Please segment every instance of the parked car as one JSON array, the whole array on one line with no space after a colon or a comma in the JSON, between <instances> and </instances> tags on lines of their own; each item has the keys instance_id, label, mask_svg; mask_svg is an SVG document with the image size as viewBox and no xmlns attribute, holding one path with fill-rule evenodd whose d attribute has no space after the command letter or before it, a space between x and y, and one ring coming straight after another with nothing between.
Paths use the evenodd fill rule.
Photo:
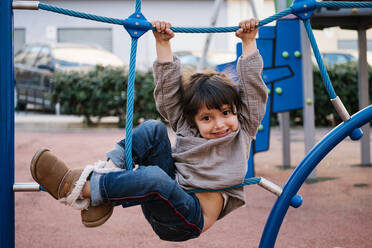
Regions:
<instances>
[{"instance_id":1,"label":"parked car","mask_svg":"<svg viewBox=\"0 0 372 248\"><path fill-rule=\"evenodd\" d=\"M86 71L92 69L97 65L108 66L124 66L123 62L120 58L108 51L100 48L86 45L62 43L52 44L33 44L27 45L16 54L14 58L15 68L15 74L14 78L15 84L14 92L15 106L17 110L25 110L28 104L32 104L47 110L54 110L54 106L51 104L50 95L53 91L54 84L53 77L53 72Z\"/></svg>"},{"instance_id":2,"label":"parked car","mask_svg":"<svg viewBox=\"0 0 372 248\"><path fill-rule=\"evenodd\" d=\"M196 69L201 59L201 57L197 55L190 51L178 51L173 54L179 58L182 65L182 66ZM206 68L213 67L214 65L215 64L208 60L206 60L205 65Z\"/></svg>"},{"instance_id":3,"label":"parked car","mask_svg":"<svg viewBox=\"0 0 372 248\"><path fill-rule=\"evenodd\" d=\"M351 54L347 53L335 52L322 52L321 55L323 59L325 64L330 66L335 64L339 64L348 63L353 61L357 61L357 58Z\"/></svg>"}]
</instances>

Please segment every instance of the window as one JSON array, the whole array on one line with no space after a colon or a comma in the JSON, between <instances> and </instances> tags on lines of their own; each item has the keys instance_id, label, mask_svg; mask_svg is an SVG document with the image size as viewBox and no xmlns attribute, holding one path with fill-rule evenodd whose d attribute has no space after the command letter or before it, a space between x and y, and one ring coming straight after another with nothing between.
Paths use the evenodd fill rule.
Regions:
<instances>
[{"instance_id":1,"label":"window","mask_svg":"<svg viewBox=\"0 0 372 248\"><path fill-rule=\"evenodd\" d=\"M21 63L22 63L29 66L34 66L35 62L36 59L41 48L40 46L30 46L25 49L25 52L27 52L26 56L24 58Z\"/></svg>"},{"instance_id":2,"label":"window","mask_svg":"<svg viewBox=\"0 0 372 248\"><path fill-rule=\"evenodd\" d=\"M17 63L22 63L24 59L27 54L27 50L20 50L22 51L18 51L17 55L16 53L14 57L14 61L17 65Z\"/></svg>"},{"instance_id":3,"label":"window","mask_svg":"<svg viewBox=\"0 0 372 248\"><path fill-rule=\"evenodd\" d=\"M345 49L354 50L358 50L358 41L356 40L338 40L338 49ZM372 40L367 40L367 49L368 51L372 51Z\"/></svg>"},{"instance_id":4,"label":"window","mask_svg":"<svg viewBox=\"0 0 372 248\"><path fill-rule=\"evenodd\" d=\"M52 59L50 49L48 47L44 46L45 47L42 47L40 51L37 59L35 63L35 66L42 65L52 66Z\"/></svg>"},{"instance_id":5,"label":"window","mask_svg":"<svg viewBox=\"0 0 372 248\"><path fill-rule=\"evenodd\" d=\"M112 28L58 28L58 42L77 43L82 44L93 45L97 45L109 51L112 51Z\"/></svg>"},{"instance_id":6,"label":"window","mask_svg":"<svg viewBox=\"0 0 372 248\"><path fill-rule=\"evenodd\" d=\"M22 49L25 44L25 34L26 32L24 28L15 28L14 31L14 52L15 54Z\"/></svg>"}]
</instances>

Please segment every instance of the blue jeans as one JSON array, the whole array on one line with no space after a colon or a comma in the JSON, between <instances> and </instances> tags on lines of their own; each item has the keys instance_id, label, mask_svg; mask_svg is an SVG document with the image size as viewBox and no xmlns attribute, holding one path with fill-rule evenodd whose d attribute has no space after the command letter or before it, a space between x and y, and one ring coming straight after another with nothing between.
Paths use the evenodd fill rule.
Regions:
<instances>
[{"instance_id":1,"label":"blue jeans","mask_svg":"<svg viewBox=\"0 0 372 248\"><path fill-rule=\"evenodd\" d=\"M105 174L93 173L91 179L91 195L92 205L98 205L104 202L111 202L115 205L120 205L127 207L140 204L142 208L143 213L155 232L161 239L171 241L183 241L198 237L200 234L204 224L203 214L198 200L195 194L189 194L183 190L175 180L175 170L173 160L171 156L171 147L167 132L165 125L160 122L152 120L148 120L141 124L134 130L132 138L133 156L133 160L135 164L139 164L139 168L134 171L123 170L118 172L112 172ZM125 168L125 140L121 140L113 151L107 152L108 159L112 160L118 167Z\"/></svg>"}]
</instances>

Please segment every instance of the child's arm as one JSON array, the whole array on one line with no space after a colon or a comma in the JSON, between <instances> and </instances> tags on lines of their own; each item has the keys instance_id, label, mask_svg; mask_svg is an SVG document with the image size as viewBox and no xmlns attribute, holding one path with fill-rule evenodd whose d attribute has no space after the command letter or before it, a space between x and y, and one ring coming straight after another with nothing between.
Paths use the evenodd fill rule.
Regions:
<instances>
[{"instance_id":1,"label":"child's arm","mask_svg":"<svg viewBox=\"0 0 372 248\"><path fill-rule=\"evenodd\" d=\"M154 62L153 68L154 80L155 84L154 95L157 109L162 116L167 120L174 131L177 131L177 126L182 115L181 96L181 89L182 85L180 60L173 56L170 41L174 36L174 32L170 29L171 23L160 21L154 21L150 23L157 29L153 31L156 43L157 61Z\"/></svg>"},{"instance_id":2,"label":"child's arm","mask_svg":"<svg viewBox=\"0 0 372 248\"><path fill-rule=\"evenodd\" d=\"M154 36L156 41L156 46L157 58L160 63L167 62L171 62L173 61L173 57L170 42L170 38L171 40L174 36L174 32L170 29L172 25L168 22L156 21L150 22L155 29L156 27L156 31L153 31Z\"/></svg>"},{"instance_id":3,"label":"child's arm","mask_svg":"<svg viewBox=\"0 0 372 248\"><path fill-rule=\"evenodd\" d=\"M243 21L239 23L240 29L236 31L236 36L241 39L242 43L242 57L246 57L251 55L257 51L256 38L255 38L257 34L258 28L257 30L256 25L259 23L257 19L253 18L251 18L251 19Z\"/></svg>"},{"instance_id":4,"label":"child's arm","mask_svg":"<svg viewBox=\"0 0 372 248\"><path fill-rule=\"evenodd\" d=\"M242 27L236 32L236 36L242 40L242 56L238 62L237 69L239 80L239 86L242 105L240 113L242 128L246 130L251 137L255 138L259 124L264 116L266 109L266 103L268 95L267 88L262 78L263 61L258 51L255 38L258 31L256 27L258 23L257 19L252 18L252 19L240 22L238 26Z\"/></svg>"}]
</instances>

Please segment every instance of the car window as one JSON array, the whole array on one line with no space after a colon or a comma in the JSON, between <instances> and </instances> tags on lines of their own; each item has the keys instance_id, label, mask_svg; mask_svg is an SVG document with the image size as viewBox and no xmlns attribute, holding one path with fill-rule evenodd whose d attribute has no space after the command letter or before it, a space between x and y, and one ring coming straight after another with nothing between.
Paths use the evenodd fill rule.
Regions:
<instances>
[{"instance_id":1,"label":"car window","mask_svg":"<svg viewBox=\"0 0 372 248\"><path fill-rule=\"evenodd\" d=\"M26 48L27 52L27 54L24 58L22 62L24 64L30 66L34 66L35 62L36 59L41 48L40 46L31 46Z\"/></svg>"},{"instance_id":2,"label":"car window","mask_svg":"<svg viewBox=\"0 0 372 248\"><path fill-rule=\"evenodd\" d=\"M14 63L22 63L22 62L27 54L27 50L23 49L21 50L16 54L15 53L14 59Z\"/></svg>"},{"instance_id":3,"label":"car window","mask_svg":"<svg viewBox=\"0 0 372 248\"><path fill-rule=\"evenodd\" d=\"M182 64L185 65L191 65L196 66L198 63L200 59L198 57L191 55L187 55L185 56L181 56L179 57Z\"/></svg>"},{"instance_id":4,"label":"car window","mask_svg":"<svg viewBox=\"0 0 372 248\"><path fill-rule=\"evenodd\" d=\"M326 54L325 58L327 63L331 65L336 64L343 63L347 63L348 61L347 57L345 55L341 54Z\"/></svg>"},{"instance_id":5,"label":"car window","mask_svg":"<svg viewBox=\"0 0 372 248\"><path fill-rule=\"evenodd\" d=\"M52 61L51 52L49 47L43 46L45 47L42 47L35 62L35 66L44 65L52 66Z\"/></svg>"}]
</instances>

